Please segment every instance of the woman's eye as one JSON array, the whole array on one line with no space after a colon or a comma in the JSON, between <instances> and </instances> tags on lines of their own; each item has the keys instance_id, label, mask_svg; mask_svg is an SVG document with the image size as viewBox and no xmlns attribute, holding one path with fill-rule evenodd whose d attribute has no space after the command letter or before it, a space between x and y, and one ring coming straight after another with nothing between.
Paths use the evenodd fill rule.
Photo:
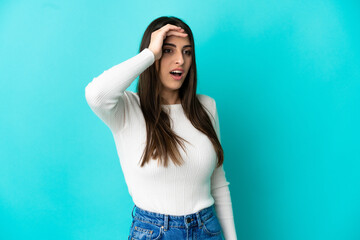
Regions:
<instances>
[{"instance_id":1,"label":"woman's eye","mask_svg":"<svg viewBox=\"0 0 360 240\"><path fill-rule=\"evenodd\" d=\"M185 54L190 56L192 54L191 50L185 50L184 52ZM163 49L163 53L169 53L173 51L170 49Z\"/></svg>"},{"instance_id":2,"label":"woman's eye","mask_svg":"<svg viewBox=\"0 0 360 240\"><path fill-rule=\"evenodd\" d=\"M188 50L184 52L188 55L191 55L191 51L189 50Z\"/></svg>"}]
</instances>

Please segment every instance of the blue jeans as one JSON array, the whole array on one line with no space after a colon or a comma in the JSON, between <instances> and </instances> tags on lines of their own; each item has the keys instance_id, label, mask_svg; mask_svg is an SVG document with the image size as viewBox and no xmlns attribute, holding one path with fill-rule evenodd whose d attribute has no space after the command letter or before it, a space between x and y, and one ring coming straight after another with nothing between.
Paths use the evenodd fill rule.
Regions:
<instances>
[{"instance_id":1,"label":"blue jeans","mask_svg":"<svg viewBox=\"0 0 360 240\"><path fill-rule=\"evenodd\" d=\"M135 205L134 206L132 213L133 220L130 229L128 240L155 240L159 239L170 240L201 240L205 239L214 240L224 240L222 230L216 214L214 205L203 209L195 213L181 216L168 215L151 212L140 208ZM135 208L135 216L133 213Z\"/></svg>"}]
</instances>

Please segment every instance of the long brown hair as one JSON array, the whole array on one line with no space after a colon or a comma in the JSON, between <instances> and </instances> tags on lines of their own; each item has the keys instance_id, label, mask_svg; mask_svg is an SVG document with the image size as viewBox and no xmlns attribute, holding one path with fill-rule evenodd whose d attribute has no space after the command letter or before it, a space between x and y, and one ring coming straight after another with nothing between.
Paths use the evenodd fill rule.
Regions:
<instances>
[{"instance_id":1,"label":"long brown hair","mask_svg":"<svg viewBox=\"0 0 360 240\"><path fill-rule=\"evenodd\" d=\"M158 159L158 164L161 163L167 168L169 155L174 164L180 166L184 162L177 147L178 143L185 151L183 141L187 141L176 134L171 130L169 114L162 110L161 106L164 102L160 94L161 88L161 83L154 63L153 64L141 74L138 81L137 90L140 100L141 109L145 118L147 134L146 146L141 159L141 168L146 163L150 161L150 158ZM203 133L208 136L214 147L218 160L217 167L222 166L224 158L222 147L218 138L216 132L206 111L196 96L197 82L197 77L195 57L195 48L193 35L191 30L185 22L175 17L168 17L164 16L156 19L151 22L145 31L141 42L139 52L148 47L150 43L151 33L167 24L170 24L182 27L188 35L192 48L192 62L188 73L179 91L179 96L181 100L181 104L187 117L191 122L194 127Z\"/></svg>"}]
</instances>

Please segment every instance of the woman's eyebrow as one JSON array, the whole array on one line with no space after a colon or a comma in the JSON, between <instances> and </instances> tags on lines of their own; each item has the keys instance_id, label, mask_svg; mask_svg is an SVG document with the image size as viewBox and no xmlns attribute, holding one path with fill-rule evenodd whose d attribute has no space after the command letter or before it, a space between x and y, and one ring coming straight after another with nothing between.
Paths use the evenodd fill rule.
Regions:
<instances>
[{"instance_id":1,"label":"woman's eyebrow","mask_svg":"<svg viewBox=\"0 0 360 240\"><path fill-rule=\"evenodd\" d=\"M176 45L171 43L163 43L163 45L168 45L176 48ZM191 47L191 45L184 45L183 48L187 47Z\"/></svg>"}]
</instances>

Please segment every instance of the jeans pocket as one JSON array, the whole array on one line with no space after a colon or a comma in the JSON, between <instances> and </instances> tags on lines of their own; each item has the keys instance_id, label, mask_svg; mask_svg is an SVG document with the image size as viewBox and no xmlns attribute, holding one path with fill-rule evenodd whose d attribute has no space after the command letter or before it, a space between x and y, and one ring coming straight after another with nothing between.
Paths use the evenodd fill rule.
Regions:
<instances>
[{"instance_id":1,"label":"jeans pocket","mask_svg":"<svg viewBox=\"0 0 360 240\"><path fill-rule=\"evenodd\" d=\"M219 221L216 215L214 214L212 214L212 216L203 222L202 226L203 232L211 236L221 235L222 231L222 229Z\"/></svg>"},{"instance_id":2,"label":"jeans pocket","mask_svg":"<svg viewBox=\"0 0 360 240\"><path fill-rule=\"evenodd\" d=\"M159 240L162 234L162 228L156 225L138 220L135 220L133 224L132 230L129 237L130 240Z\"/></svg>"}]
</instances>

